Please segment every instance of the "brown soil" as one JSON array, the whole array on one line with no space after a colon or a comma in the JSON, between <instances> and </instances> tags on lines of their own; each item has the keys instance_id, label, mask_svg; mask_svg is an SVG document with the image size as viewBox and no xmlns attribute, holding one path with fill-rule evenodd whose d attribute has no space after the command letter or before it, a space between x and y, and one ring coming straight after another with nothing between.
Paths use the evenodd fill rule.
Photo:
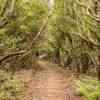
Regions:
<instances>
[{"instance_id":1,"label":"brown soil","mask_svg":"<svg viewBox=\"0 0 100 100\"><path fill-rule=\"evenodd\" d=\"M24 81L25 87L23 100L84 100L83 97L77 96L74 95L74 91L75 92L73 87L72 86L73 81L75 78L68 72L67 72L60 67L57 66L53 64L49 64L48 62L38 61L38 63L41 67L44 70L40 70L38 71L34 74L31 68L31 70L26 70L17 74L18 79L20 79L23 83Z\"/></svg>"}]
</instances>

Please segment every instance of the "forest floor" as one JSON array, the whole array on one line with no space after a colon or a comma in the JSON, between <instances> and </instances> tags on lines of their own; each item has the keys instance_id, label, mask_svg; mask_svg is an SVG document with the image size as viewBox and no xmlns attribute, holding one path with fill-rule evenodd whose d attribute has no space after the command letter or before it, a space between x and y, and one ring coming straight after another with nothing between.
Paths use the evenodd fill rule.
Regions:
<instances>
[{"instance_id":1,"label":"forest floor","mask_svg":"<svg viewBox=\"0 0 100 100\"><path fill-rule=\"evenodd\" d=\"M75 95L75 91L73 90L75 90L72 85L73 85L73 81L76 79L70 72L66 71L62 68L57 66L57 65L52 64L45 61L38 61L38 63L42 68L43 69L39 70L35 73L34 72L32 69L21 71L17 73L17 78L23 82L24 82L25 87L24 90L24 95L23 100L84 100L82 96L77 96Z\"/></svg>"}]
</instances>

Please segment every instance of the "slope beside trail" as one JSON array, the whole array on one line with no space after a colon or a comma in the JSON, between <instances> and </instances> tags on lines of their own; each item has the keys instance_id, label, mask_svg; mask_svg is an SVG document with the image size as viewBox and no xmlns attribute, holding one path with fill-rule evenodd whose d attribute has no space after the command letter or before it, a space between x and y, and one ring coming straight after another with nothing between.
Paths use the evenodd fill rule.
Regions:
<instances>
[{"instance_id":1,"label":"slope beside trail","mask_svg":"<svg viewBox=\"0 0 100 100\"><path fill-rule=\"evenodd\" d=\"M33 71L31 70L26 70L20 73L19 72L18 79L22 80L25 84L25 87L23 100L84 100L83 97L77 96L75 96L74 92L75 92L73 87L72 86L73 79L72 75L68 72L68 73L64 70L62 70L64 69L53 64L49 64L48 62L40 61L38 61L38 65L41 66L41 70L39 70L34 74L36 75L33 75Z\"/></svg>"}]
</instances>

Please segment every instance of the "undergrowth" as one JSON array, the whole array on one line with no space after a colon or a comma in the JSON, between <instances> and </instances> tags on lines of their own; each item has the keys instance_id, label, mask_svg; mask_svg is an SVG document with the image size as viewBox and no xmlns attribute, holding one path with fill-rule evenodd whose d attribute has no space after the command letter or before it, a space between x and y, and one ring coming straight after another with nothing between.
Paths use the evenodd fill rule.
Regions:
<instances>
[{"instance_id":1,"label":"undergrowth","mask_svg":"<svg viewBox=\"0 0 100 100\"><path fill-rule=\"evenodd\" d=\"M85 77L83 78L82 78L78 81L76 81L76 85L77 89L76 89L78 93L78 95L82 95L86 97L86 100L100 100L100 81L97 81L97 80L90 77Z\"/></svg>"},{"instance_id":2,"label":"undergrowth","mask_svg":"<svg viewBox=\"0 0 100 100\"><path fill-rule=\"evenodd\" d=\"M22 92L23 86L23 85L20 81L16 79L16 77L11 75L10 73L0 70L0 100L22 100L22 96L23 90Z\"/></svg>"}]
</instances>

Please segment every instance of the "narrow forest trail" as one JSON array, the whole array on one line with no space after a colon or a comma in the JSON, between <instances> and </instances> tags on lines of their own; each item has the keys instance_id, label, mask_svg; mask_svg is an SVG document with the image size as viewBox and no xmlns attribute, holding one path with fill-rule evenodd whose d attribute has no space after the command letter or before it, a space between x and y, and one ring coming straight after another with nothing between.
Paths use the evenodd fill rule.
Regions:
<instances>
[{"instance_id":1,"label":"narrow forest trail","mask_svg":"<svg viewBox=\"0 0 100 100\"><path fill-rule=\"evenodd\" d=\"M24 99L22 100L83 100L83 98L78 96L75 96L74 93L74 88L72 88L72 86L73 78L71 74L69 73L65 74L67 73L61 68L53 65L54 64L49 64L46 62L39 61L38 63L43 67L43 70L41 70L37 72L36 72L34 76L32 76L32 70L26 71L22 73L24 74L19 74L19 79L22 79L24 81L25 85L25 90Z\"/></svg>"}]
</instances>

